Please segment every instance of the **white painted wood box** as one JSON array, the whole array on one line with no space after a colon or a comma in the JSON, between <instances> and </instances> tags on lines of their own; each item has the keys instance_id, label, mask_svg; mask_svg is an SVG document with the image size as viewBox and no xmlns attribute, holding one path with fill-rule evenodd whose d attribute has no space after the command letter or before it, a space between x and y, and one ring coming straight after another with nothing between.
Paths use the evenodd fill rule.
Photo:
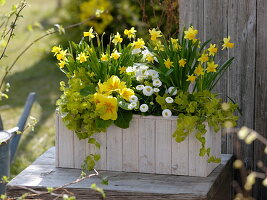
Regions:
<instances>
[{"instance_id":1,"label":"white painted wood box","mask_svg":"<svg viewBox=\"0 0 267 200\"><path fill-rule=\"evenodd\" d=\"M156 116L144 116L134 115L129 128L123 129L113 126L109 127L106 133L99 133L94 136L101 145L100 151L93 145L87 143L87 140L79 140L75 134L66 128L59 115L56 116L56 166L67 168L80 168L86 156L92 153L97 153L101 155L101 159L97 163L95 168L98 170L104 170L134 172L183 175L207 177L219 164L207 162L207 156L199 157L200 142L196 139L194 134L191 134L186 140L181 143L176 143L171 134L175 131L177 121L175 117L167 118ZM221 158L221 132L214 133L212 129L207 126L206 141L206 146L211 148L211 154Z\"/></svg>"}]
</instances>

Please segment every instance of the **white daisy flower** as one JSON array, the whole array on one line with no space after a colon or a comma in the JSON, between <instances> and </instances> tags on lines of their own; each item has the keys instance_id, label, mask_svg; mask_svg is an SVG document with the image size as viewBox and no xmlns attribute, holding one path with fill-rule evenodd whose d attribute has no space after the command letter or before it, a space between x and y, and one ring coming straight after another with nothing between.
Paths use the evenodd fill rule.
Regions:
<instances>
[{"instance_id":1,"label":"white daisy flower","mask_svg":"<svg viewBox=\"0 0 267 200\"><path fill-rule=\"evenodd\" d=\"M151 96L154 92L153 88L150 86L145 86L143 89L143 94L146 96Z\"/></svg>"},{"instance_id":2,"label":"white daisy flower","mask_svg":"<svg viewBox=\"0 0 267 200\"><path fill-rule=\"evenodd\" d=\"M172 114L171 110L167 109L164 109L162 112L162 116L166 118L173 116L172 115Z\"/></svg>"},{"instance_id":3,"label":"white daisy flower","mask_svg":"<svg viewBox=\"0 0 267 200\"><path fill-rule=\"evenodd\" d=\"M177 89L175 87L171 87L169 88L168 89L168 93L173 96L177 94Z\"/></svg>"},{"instance_id":4,"label":"white daisy flower","mask_svg":"<svg viewBox=\"0 0 267 200\"><path fill-rule=\"evenodd\" d=\"M155 88L153 89L155 93L159 92L161 90L159 88Z\"/></svg>"},{"instance_id":5,"label":"white daisy flower","mask_svg":"<svg viewBox=\"0 0 267 200\"><path fill-rule=\"evenodd\" d=\"M136 108L137 107L137 103L135 102L133 102L128 105L128 109L132 109L131 110Z\"/></svg>"},{"instance_id":6,"label":"white daisy flower","mask_svg":"<svg viewBox=\"0 0 267 200\"><path fill-rule=\"evenodd\" d=\"M129 100L131 103L135 102L135 104L138 100L138 97L136 95L132 95Z\"/></svg>"},{"instance_id":7,"label":"white daisy flower","mask_svg":"<svg viewBox=\"0 0 267 200\"><path fill-rule=\"evenodd\" d=\"M160 79L154 79L153 82L153 86L156 87L160 87L162 85L162 81L161 83Z\"/></svg>"},{"instance_id":8,"label":"white daisy flower","mask_svg":"<svg viewBox=\"0 0 267 200\"><path fill-rule=\"evenodd\" d=\"M157 71L153 70L148 70L149 75L153 78L151 79L155 79L159 77L159 73Z\"/></svg>"},{"instance_id":9,"label":"white daisy flower","mask_svg":"<svg viewBox=\"0 0 267 200\"><path fill-rule=\"evenodd\" d=\"M147 112L148 110L148 105L146 104L142 104L140 107L140 111L143 112Z\"/></svg>"},{"instance_id":10,"label":"white daisy flower","mask_svg":"<svg viewBox=\"0 0 267 200\"><path fill-rule=\"evenodd\" d=\"M173 103L174 101L172 97L166 97L165 100L167 103Z\"/></svg>"},{"instance_id":11,"label":"white daisy flower","mask_svg":"<svg viewBox=\"0 0 267 200\"><path fill-rule=\"evenodd\" d=\"M137 85L136 88L136 90L143 90L144 89L144 85Z\"/></svg>"}]
</instances>

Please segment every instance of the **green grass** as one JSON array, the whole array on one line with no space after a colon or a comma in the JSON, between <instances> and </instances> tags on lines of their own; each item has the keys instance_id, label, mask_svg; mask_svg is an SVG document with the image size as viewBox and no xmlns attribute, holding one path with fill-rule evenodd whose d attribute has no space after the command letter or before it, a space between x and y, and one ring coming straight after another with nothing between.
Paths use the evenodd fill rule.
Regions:
<instances>
[{"instance_id":1,"label":"green grass","mask_svg":"<svg viewBox=\"0 0 267 200\"><path fill-rule=\"evenodd\" d=\"M15 159L11 167L11 176L15 176L25 168L44 152L52 146L54 146L55 130L54 123L55 103L60 95L59 86L59 81L66 79L56 66L56 62L52 57L50 52L51 46L58 44L58 37L54 36L50 36L34 45L19 61L12 72L7 79L11 86L9 94L9 99L5 100L0 103L0 112L3 119L5 130L15 126L22 112L26 98L30 92L37 92L37 99L32 110L31 115L37 118L38 122L33 132L29 131L23 133ZM0 68L12 62L18 53L22 51L25 46L38 37L45 33L45 30L52 27L54 23L57 23L56 4L56 0L27 0L31 4L22 13L24 17L20 19L13 40L7 53L8 58L1 62ZM28 25L38 21L44 26L44 30L38 29L30 32L26 29ZM1 13L17 1L11 0L1 9ZM0 70L0 77L2 72Z\"/></svg>"}]
</instances>

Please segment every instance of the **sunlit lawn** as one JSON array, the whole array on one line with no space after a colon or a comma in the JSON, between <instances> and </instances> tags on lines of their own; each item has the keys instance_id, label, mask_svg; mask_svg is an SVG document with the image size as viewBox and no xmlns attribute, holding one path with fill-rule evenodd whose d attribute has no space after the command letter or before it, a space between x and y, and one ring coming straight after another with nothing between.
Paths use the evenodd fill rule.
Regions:
<instances>
[{"instance_id":1,"label":"sunlit lawn","mask_svg":"<svg viewBox=\"0 0 267 200\"><path fill-rule=\"evenodd\" d=\"M15 126L21 114L27 95L31 92L37 92L37 99L31 114L39 120L34 132L27 132L23 134L15 159L11 167L11 176L16 175L36 159L40 155L49 148L54 145L54 140L55 130L54 123L55 103L60 94L58 87L59 81L64 79L63 75L57 68L50 52L51 46L57 44L58 39L54 36L50 36L36 44L21 58L8 78L11 88L9 94L9 99L0 103L0 112L4 122L4 127L7 129ZM45 33L46 29L51 28L57 21L56 0L27 0L31 4L22 13L24 17L19 20L14 39L11 44L8 53L8 57L3 65L12 62L17 54L23 50L31 41ZM28 24L33 24L38 21L43 25L44 29L35 29L30 32L27 28ZM9 7L17 1L11 0L0 12Z\"/></svg>"}]
</instances>

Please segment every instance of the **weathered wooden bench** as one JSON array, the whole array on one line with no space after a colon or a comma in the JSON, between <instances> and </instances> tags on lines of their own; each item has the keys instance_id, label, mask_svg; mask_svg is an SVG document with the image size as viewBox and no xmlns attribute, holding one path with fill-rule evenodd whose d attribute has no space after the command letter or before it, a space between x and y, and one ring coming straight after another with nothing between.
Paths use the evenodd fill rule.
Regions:
<instances>
[{"instance_id":1,"label":"weathered wooden bench","mask_svg":"<svg viewBox=\"0 0 267 200\"><path fill-rule=\"evenodd\" d=\"M131 199L148 200L169 199L184 200L189 199L196 200L207 200L205 199L224 200L231 199L230 195L232 174L232 156L227 154L223 154L222 158L222 162L207 178L183 176L169 175L160 175L137 173L116 172L104 171L100 171L99 175L68 187L69 191L74 193L77 199L102 199L101 195L90 189L89 188L92 183L96 183L98 186L103 188L107 196L107 199ZM27 187L41 191L45 191L47 187L57 187L76 180L81 175L81 170L76 169L56 168L54 163L55 157L55 148L53 147L36 160L36 161L17 176L7 185L7 192L9 196L16 197L28 191L19 187ZM108 185L101 185L101 177L108 177L109 183ZM55 197L41 196L42 199L52 199Z\"/></svg>"}]
</instances>

